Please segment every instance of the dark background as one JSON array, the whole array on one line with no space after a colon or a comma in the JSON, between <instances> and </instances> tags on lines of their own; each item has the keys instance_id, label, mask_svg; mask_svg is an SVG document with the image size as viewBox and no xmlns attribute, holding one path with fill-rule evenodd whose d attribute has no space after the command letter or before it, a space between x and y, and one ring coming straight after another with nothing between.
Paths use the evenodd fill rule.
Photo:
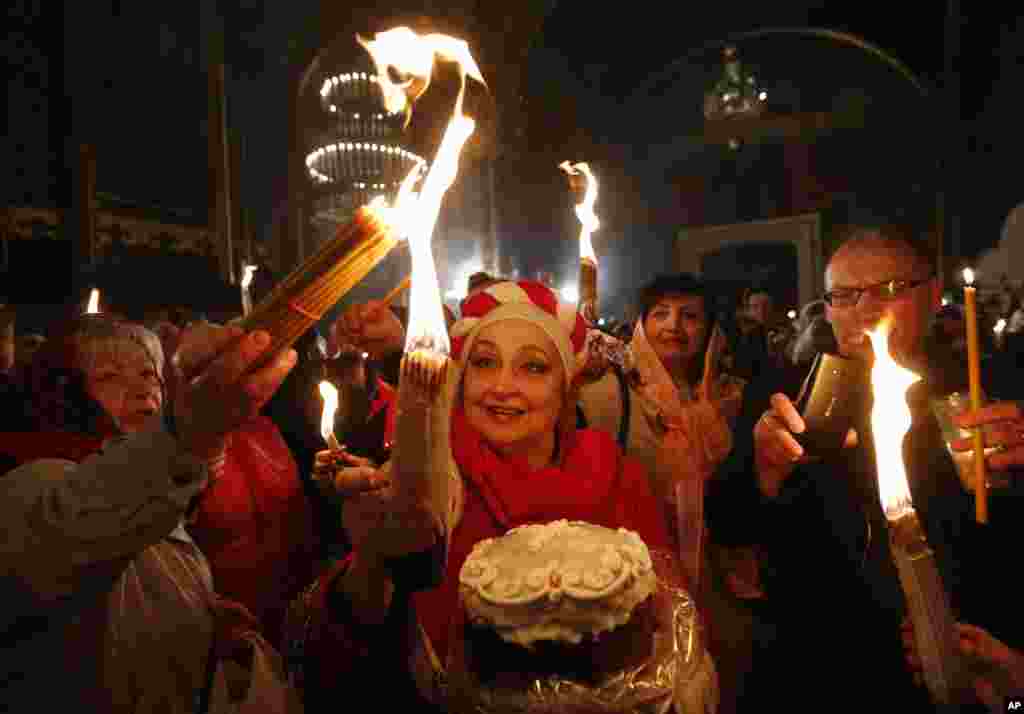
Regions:
<instances>
[{"instance_id":1,"label":"dark background","mask_svg":"<svg viewBox=\"0 0 1024 714\"><path fill-rule=\"evenodd\" d=\"M937 180L947 188L947 250L970 258L997 243L1005 216L1020 199L1014 171L1022 155L1016 129L1024 34L1011 4L947 2L897 8L890 2L808 2L680 4L640 1L604 7L575 0L528 2L540 30L512 38L523 47L518 59L497 66L488 78L503 110L498 189L502 199L501 246L524 273L571 266L577 225L558 161L587 159L602 178L601 230L595 237L598 253L610 257L604 278L611 292L629 292L637 280L664 267L680 220L677 175L704 170L718 194L738 192L725 206L706 206L707 221L745 220L760 214L781 182L776 146L744 147L742 155L710 150L684 138L700 130L702 96L721 70L716 49L700 49L719 38L758 27L824 27L860 35L902 60L927 86L925 98L876 58L826 41L779 36L740 44L741 57L756 71L774 110L824 111L846 102L867 109L869 129L822 139L816 160L826 173L842 177L850 198L834 208L846 218L899 214L928 216ZM208 211L205 36L222 25L228 69L228 119L242 137L240 192L254 241L270 241L287 206L289 91L317 47L365 28L324 26L324 8L315 0L231 0L153 4L139 0L98 0L69 11L61 3L15 0L6 4L7 127L2 158L4 205L59 205L65 197L66 140L85 135L97 146L97 189L109 202L124 201L176 221L205 225ZM480 2L474 10L500 26L504 4ZM936 176L935 157L944 157L946 174ZM501 90L512 83L518 89L511 101Z\"/></svg>"}]
</instances>

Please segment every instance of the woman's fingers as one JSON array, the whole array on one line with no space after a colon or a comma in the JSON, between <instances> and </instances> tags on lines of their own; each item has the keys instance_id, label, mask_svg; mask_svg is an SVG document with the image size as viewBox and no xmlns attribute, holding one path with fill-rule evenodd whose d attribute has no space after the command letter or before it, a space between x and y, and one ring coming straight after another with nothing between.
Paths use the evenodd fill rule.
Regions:
<instances>
[{"instance_id":1,"label":"woman's fingers","mask_svg":"<svg viewBox=\"0 0 1024 714\"><path fill-rule=\"evenodd\" d=\"M1010 447L1024 444L1024 430L1013 422L1000 422L987 427L983 430L984 442L985 447L1002 446ZM957 451L965 451L973 448L973 438L955 439L952 443L952 448Z\"/></svg>"},{"instance_id":2,"label":"woman's fingers","mask_svg":"<svg viewBox=\"0 0 1024 714\"><path fill-rule=\"evenodd\" d=\"M338 455L347 463L353 466L364 467L374 469L377 467L370 459L358 456L347 451L342 451Z\"/></svg>"},{"instance_id":3,"label":"woman's fingers","mask_svg":"<svg viewBox=\"0 0 1024 714\"><path fill-rule=\"evenodd\" d=\"M1021 422L1024 418L1017 402L1009 401L1000 401L985 406L976 410L970 410L954 417L954 421L962 428L971 428L1003 421L1016 421Z\"/></svg>"},{"instance_id":4,"label":"woman's fingers","mask_svg":"<svg viewBox=\"0 0 1024 714\"><path fill-rule=\"evenodd\" d=\"M386 475L378 470L368 466L353 466L336 471L332 482L334 493L343 498L348 498L359 494L378 490L388 485L389 481Z\"/></svg>"},{"instance_id":5,"label":"woman's fingers","mask_svg":"<svg viewBox=\"0 0 1024 714\"><path fill-rule=\"evenodd\" d=\"M975 657L993 665L1004 667L1010 664L1013 655L1007 646L983 629L975 626L963 623L957 623L957 629L960 639L960 649L963 654Z\"/></svg>"}]
</instances>

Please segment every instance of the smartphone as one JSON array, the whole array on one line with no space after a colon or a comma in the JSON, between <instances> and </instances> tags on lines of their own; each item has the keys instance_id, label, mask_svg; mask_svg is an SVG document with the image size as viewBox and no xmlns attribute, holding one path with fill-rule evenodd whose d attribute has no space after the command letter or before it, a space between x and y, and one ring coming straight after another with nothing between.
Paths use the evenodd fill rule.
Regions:
<instances>
[{"instance_id":1,"label":"smartphone","mask_svg":"<svg viewBox=\"0 0 1024 714\"><path fill-rule=\"evenodd\" d=\"M843 448L848 431L854 427L857 412L861 406L869 378L868 365L863 361L845 358L832 353L820 352L814 361L795 402L795 406L805 421L805 432L793 435L810 457L823 457L837 453Z\"/></svg>"}]
</instances>

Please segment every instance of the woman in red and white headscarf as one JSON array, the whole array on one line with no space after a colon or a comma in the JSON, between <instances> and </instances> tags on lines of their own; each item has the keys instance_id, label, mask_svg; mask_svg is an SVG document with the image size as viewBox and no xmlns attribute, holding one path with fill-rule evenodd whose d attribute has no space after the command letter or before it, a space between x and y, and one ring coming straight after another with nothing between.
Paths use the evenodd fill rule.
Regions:
<instances>
[{"instance_id":1,"label":"woman in red and white headscarf","mask_svg":"<svg viewBox=\"0 0 1024 714\"><path fill-rule=\"evenodd\" d=\"M386 672L389 702L397 706L438 702L433 688L440 663L447 653L450 630L458 614L458 574L473 545L484 538L499 536L518 525L566 518L637 531L652 550L670 550L663 517L641 465L623 456L611 436L602 430L576 430L576 376L584 362L585 324L573 306L560 304L551 289L534 282L500 282L472 295L462 306L462 319L452 327L452 353L457 369L452 385L451 446L460 477L445 574L440 587L408 594L395 589L384 559L436 547L436 531L429 516L403 512L400 519L386 517L393 502L386 472L364 467L343 470L335 483L352 489L345 506L345 523L354 545L354 554L321 579L295 609L297 627L292 644L300 659L308 706L342 681L377 681Z\"/></svg>"}]
</instances>

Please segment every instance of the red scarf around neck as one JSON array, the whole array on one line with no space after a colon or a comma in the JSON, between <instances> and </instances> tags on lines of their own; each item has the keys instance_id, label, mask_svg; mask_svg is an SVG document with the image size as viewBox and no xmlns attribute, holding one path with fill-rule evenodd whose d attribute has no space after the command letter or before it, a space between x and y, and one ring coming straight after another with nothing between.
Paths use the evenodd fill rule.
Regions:
<instances>
[{"instance_id":1,"label":"red scarf around neck","mask_svg":"<svg viewBox=\"0 0 1024 714\"><path fill-rule=\"evenodd\" d=\"M460 410L452 416L452 450L466 489L463 516L452 534L444 583L439 588L415 593L413 598L419 618L443 660L452 626L459 621L458 575L473 546L481 539L498 536L519 525L548 522L561 519L580 520L611 528L623 527L638 532L651 549L670 550L670 546L664 514L651 491L647 475L639 464L623 456L612 436L602 431L588 429L569 432L560 445L560 464L532 471L523 459L505 459L489 448L480 433L470 426Z\"/></svg>"}]
</instances>

